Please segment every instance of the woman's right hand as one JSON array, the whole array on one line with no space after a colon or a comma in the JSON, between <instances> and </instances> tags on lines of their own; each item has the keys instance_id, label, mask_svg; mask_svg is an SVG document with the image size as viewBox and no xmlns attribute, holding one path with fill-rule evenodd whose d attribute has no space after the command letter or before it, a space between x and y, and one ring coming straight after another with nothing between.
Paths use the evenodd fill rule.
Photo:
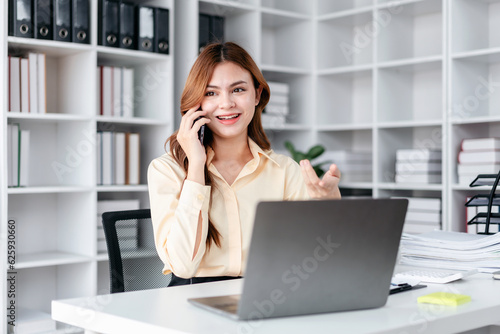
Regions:
<instances>
[{"instance_id":1,"label":"woman's right hand","mask_svg":"<svg viewBox=\"0 0 500 334\"><path fill-rule=\"evenodd\" d=\"M210 123L209 119L204 117L208 112L199 109L200 105L197 105L186 112L182 117L177 136L177 140L185 153L189 162L188 179L204 184L204 170L206 159L206 152L205 148L201 143L198 137L198 132L202 125ZM202 118L195 122L198 117L202 117ZM201 177L200 174L200 169L201 171Z\"/></svg>"}]
</instances>

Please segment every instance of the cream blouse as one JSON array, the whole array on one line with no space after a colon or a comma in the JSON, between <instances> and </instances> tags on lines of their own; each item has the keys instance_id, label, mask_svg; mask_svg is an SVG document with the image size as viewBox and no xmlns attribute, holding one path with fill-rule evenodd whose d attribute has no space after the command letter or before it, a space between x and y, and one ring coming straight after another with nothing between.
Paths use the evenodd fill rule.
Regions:
<instances>
[{"instance_id":1,"label":"cream blouse","mask_svg":"<svg viewBox=\"0 0 500 334\"><path fill-rule=\"evenodd\" d=\"M207 164L213 180L213 186L207 186L188 180L184 171L169 153L153 160L148 169L148 179L150 202L156 249L165 265L163 271L165 275L171 272L182 278L217 276L240 276L244 275L257 202L265 200L300 200L309 198L299 165L289 157L261 149L256 143L249 139L249 147L254 158L247 163L233 183L229 185L211 162L214 156L213 150L207 149ZM207 234L209 217L221 236L221 248L214 244L207 248L205 242ZM200 210L202 217L202 241L195 255L194 253Z\"/></svg>"}]
</instances>

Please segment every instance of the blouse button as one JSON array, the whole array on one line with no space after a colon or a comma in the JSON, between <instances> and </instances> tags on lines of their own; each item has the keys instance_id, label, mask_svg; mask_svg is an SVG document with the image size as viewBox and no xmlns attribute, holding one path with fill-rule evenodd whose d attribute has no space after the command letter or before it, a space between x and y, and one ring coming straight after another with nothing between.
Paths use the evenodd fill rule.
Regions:
<instances>
[{"instance_id":1,"label":"blouse button","mask_svg":"<svg viewBox=\"0 0 500 334\"><path fill-rule=\"evenodd\" d=\"M204 196L200 194L199 195L198 193L197 198L199 201L203 201L204 200Z\"/></svg>"}]
</instances>

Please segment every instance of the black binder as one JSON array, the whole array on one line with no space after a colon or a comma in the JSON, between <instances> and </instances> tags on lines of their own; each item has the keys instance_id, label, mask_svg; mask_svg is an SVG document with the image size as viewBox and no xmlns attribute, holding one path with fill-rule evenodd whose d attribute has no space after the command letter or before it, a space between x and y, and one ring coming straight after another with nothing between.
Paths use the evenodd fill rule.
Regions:
<instances>
[{"instance_id":1,"label":"black binder","mask_svg":"<svg viewBox=\"0 0 500 334\"><path fill-rule=\"evenodd\" d=\"M199 52L203 51L203 49L210 41L210 16L206 14L199 14Z\"/></svg>"},{"instance_id":2,"label":"black binder","mask_svg":"<svg viewBox=\"0 0 500 334\"><path fill-rule=\"evenodd\" d=\"M72 28L71 19L71 0L54 0L53 6L54 14L53 20L54 26L54 32L53 30L54 37L53 39L58 41L71 42L72 38L71 33Z\"/></svg>"},{"instance_id":3,"label":"black binder","mask_svg":"<svg viewBox=\"0 0 500 334\"><path fill-rule=\"evenodd\" d=\"M18 37L33 38L33 22L32 17L33 13L32 4L32 0L10 0L9 3L9 35Z\"/></svg>"},{"instance_id":4,"label":"black binder","mask_svg":"<svg viewBox=\"0 0 500 334\"><path fill-rule=\"evenodd\" d=\"M135 25L136 21L135 12L135 5L121 1L119 10L120 12L120 18L119 41L119 47L127 49L136 49L136 30Z\"/></svg>"},{"instance_id":5,"label":"black binder","mask_svg":"<svg viewBox=\"0 0 500 334\"><path fill-rule=\"evenodd\" d=\"M53 26L52 19L53 15L52 0L34 0L33 4L34 32L34 37L38 39L51 40L53 37Z\"/></svg>"},{"instance_id":6,"label":"black binder","mask_svg":"<svg viewBox=\"0 0 500 334\"><path fill-rule=\"evenodd\" d=\"M155 8L155 47L154 51L158 53L169 54L169 10L162 8Z\"/></svg>"},{"instance_id":7,"label":"black binder","mask_svg":"<svg viewBox=\"0 0 500 334\"><path fill-rule=\"evenodd\" d=\"M224 17L220 16L211 16L210 21L210 42L223 42L224 40Z\"/></svg>"},{"instance_id":8,"label":"black binder","mask_svg":"<svg viewBox=\"0 0 500 334\"><path fill-rule=\"evenodd\" d=\"M118 41L119 33L119 4L117 1L109 0L99 0L99 8L100 12L99 17L99 22L98 26L99 30L99 44L105 46L118 47L119 45Z\"/></svg>"},{"instance_id":9,"label":"black binder","mask_svg":"<svg viewBox=\"0 0 500 334\"><path fill-rule=\"evenodd\" d=\"M137 13L138 45L137 50L145 51L154 52L154 29L155 25L154 18L154 8L147 6L138 6Z\"/></svg>"},{"instance_id":10,"label":"black binder","mask_svg":"<svg viewBox=\"0 0 500 334\"><path fill-rule=\"evenodd\" d=\"M89 0L73 0L72 7L72 13L73 29L72 34L73 38L73 42L77 43L88 44L90 43L90 5Z\"/></svg>"}]
</instances>

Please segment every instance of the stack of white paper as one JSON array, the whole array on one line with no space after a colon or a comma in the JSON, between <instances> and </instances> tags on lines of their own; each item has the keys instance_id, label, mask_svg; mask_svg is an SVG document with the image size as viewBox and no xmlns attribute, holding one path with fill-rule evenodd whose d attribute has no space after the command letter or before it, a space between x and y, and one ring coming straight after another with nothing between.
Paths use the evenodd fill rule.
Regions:
<instances>
[{"instance_id":1,"label":"stack of white paper","mask_svg":"<svg viewBox=\"0 0 500 334\"><path fill-rule=\"evenodd\" d=\"M492 272L500 270L500 233L489 235L476 235L458 232L434 231L417 235L413 235L404 233L401 242L400 250L401 254L401 264L444 269L459 270L466 270L477 269L481 272Z\"/></svg>"}]
</instances>

